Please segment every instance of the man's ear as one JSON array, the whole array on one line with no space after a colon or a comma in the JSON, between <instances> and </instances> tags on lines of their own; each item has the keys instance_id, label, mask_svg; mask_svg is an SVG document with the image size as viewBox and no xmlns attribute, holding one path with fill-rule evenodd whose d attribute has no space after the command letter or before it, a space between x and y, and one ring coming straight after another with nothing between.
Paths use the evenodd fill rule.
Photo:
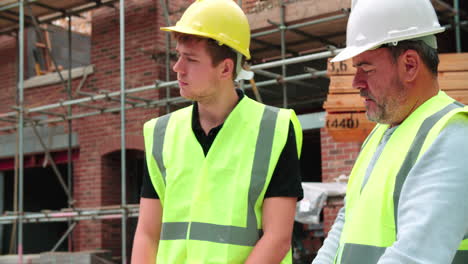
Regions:
<instances>
[{"instance_id":1,"label":"man's ear","mask_svg":"<svg viewBox=\"0 0 468 264\"><path fill-rule=\"evenodd\" d=\"M398 64L400 69L400 73L402 78L402 81L407 82L412 82L415 80L423 66L423 63L420 56L419 55L415 50L408 50L401 54L398 60Z\"/></svg>"},{"instance_id":2,"label":"man's ear","mask_svg":"<svg viewBox=\"0 0 468 264\"><path fill-rule=\"evenodd\" d=\"M220 64L221 74L221 78L224 79L231 79L235 70L235 68L234 61L231 59L224 59Z\"/></svg>"}]
</instances>

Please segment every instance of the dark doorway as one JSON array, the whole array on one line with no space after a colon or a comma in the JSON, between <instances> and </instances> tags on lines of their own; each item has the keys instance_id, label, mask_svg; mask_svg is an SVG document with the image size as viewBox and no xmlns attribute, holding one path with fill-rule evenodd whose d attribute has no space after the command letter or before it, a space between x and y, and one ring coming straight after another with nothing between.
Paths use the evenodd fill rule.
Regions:
<instances>
[{"instance_id":1,"label":"dark doorway","mask_svg":"<svg viewBox=\"0 0 468 264\"><path fill-rule=\"evenodd\" d=\"M104 205L121 205L121 151L117 151L102 156L102 172L104 181L108 187L103 198ZM126 196L127 204L139 204L141 186L142 182L144 166L144 152L137 150L126 150ZM121 256L121 219L113 219L111 220L103 220L105 237L103 243L104 248L111 251L114 256ZM127 256L130 256L133 243L133 239L136 228L137 218L129 218L127 221L127 232L126 236L127 248Z\"/></svg>"},{"instance_id":2,"label":"dark doorway","mask_svg":"<svg viewBox=\"0 0 468 264\"><path fill-rule=\"evenodd\" d=\"M301 164L302 180L304 182L321 182L321 176L322 172L321 165L321 154L320 133L320 129L311 129L303 132L303 142L301 160L300 159Z\"/></svg>"},{"instance_id":3,"label":"dark doorway","mask_svg":"<svg viewBox=\"0 0 468 264\"><path fill-rule=\"evenodd\" d=\"M67 207L67 197L54 172L49 166L45 168L27 168L24 172L24 198L23 203L25 212L39 212L43 210L59 210ZM47 223L28 223L23 226L23 251L26 255L48 251L52 249L67 229L67 223L63 222L49 222ZM6 171L3 176L5 189L3 194L5 211L13 211L14 185L14 171ZM2 254L6 254L10 253L10 245L12 241L12 232L15 226L11 225L4 225L2 243ZM67 163L61 165L57 165L59 170L63 177L66 177L67 169ZM67 244L65 241L57 250L62 251L67 251ZM15 251L17 243L13 243Z\"/></svg>"}]
</instances>

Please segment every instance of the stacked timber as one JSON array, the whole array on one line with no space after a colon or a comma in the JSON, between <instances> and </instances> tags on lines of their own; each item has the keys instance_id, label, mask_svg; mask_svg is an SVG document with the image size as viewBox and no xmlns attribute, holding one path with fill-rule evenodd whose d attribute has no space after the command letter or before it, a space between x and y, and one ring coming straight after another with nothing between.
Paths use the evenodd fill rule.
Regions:
<instances>
[{"instance_id":1,"label":"stacked timber","mask_svg":"<svg viewBox=\"0 0 468 264\"><path fill-rule=\"evenodd\" d=\"M23 255L23 263L32 264L53 264L57 263L63 264L67 263L74 264L110 264L119 263L111 259L112 257L110 251L104 250L90 250L92 251L72 252L46 252L39 254L27 254ZM20 263L18 255L5 255L0 257L0 264L15 264Z\"/></svg>"},{"instance_id":2,"label":"stacked timber","mask_svg":"<svg viewBox=\"0 0 468 264\"><path fill-rule=\"evenodd\" d=\"M118 262L112 260L110 251L104 250L90 250L92 251L72 252L47 252L40 254L40 258L38 264L52 264L59 263L82 264L114 264Z\"/></svg>"},{"instance_id":3,"label":"stacked timber","mask_svg":"<svg viewBox=\"0 0 468 264\"><path fill-rule=\"evenodd\" d=\"M5 264L16 264L20 263L18 255L3 255L1 256L0 257L0 263ZM23 257L23 263L32 264L41 264L39 259L41 255L37 254L24 254Z\"/></svg>"},{"instance_id":4,"label":"stacked timber","mask_svg":"<svg viewBox=\"0 0 468 264\"><path fill-rule=\"evenodd\" d=\"M351 59L340 62L329 62L327 69L330 80L329 93L323 107L327 110L326 125L329 133L336 142L362 142L376 124L366 119L364 101L361 97L357 89L352 88L352 81L355 73L355 69L352 65ZM452 53L448 54L441 54L438 77L440 88L453 98L462 103L468 105L468 53Z\"/></svg>"}]
</instances>

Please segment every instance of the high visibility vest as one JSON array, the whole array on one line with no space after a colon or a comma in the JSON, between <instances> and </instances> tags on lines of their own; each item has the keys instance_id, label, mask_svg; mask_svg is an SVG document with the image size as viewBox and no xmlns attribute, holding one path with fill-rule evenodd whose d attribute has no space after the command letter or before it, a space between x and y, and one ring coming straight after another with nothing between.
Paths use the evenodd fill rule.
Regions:
<instances>
[{"instance_id":1,"label":"high visibility vest","mask_svg":"<svg viewBox=\"0 0 468 264\"><path fill-rule=\"evenodd\" d=\"M148 121L144 126L144 133L147 163L151 181L159 196L163 209L162 228L157 257L157 263L168 264L243 264L262 234L262 209L265 192L269 184L280 155L286 143L290 121L293 123L299 157L302 143L302 131L294 111L266 106L244 96L227 118L217 135L206 157L192 130L191 124L193 107L187 107L164 116ZM292 263L292 255L290 250L281 263Z\"/></svg>"},{"instance_id":2,"label":"high visibility vest","mask_svg":"<svg viewBox=\"0 0 468 264\"><path fill-rule=\"evenodd\" d=\"M349 264L376 264L387 247L391 246L396 240L398 229L397 223L398 203L402 188L408 173L421 156L434 141L451 117L459 113L467 114L468 108L448 96L440 90L439 94L430 99L418 108L395 130L378 158L366 184L362 187L367 168L385 132L390 126L380 124L375 127L362 146L361 152L350 175L347 191L345 214L345 222L340 240L340 245L334 263ZM461 242L453 263L468 263L468 238Z\"/></svg>"}]
</instances>

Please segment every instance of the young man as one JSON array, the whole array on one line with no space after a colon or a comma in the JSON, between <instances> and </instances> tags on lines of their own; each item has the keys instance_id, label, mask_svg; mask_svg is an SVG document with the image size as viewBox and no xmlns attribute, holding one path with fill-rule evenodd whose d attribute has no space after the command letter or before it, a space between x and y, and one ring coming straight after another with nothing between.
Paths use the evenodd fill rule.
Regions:
<instances>
[{"instance_id":1,"label":"young man","mask_svg":"<svg viewBox=\"0 0 468 264\"><path fill-rule=\"evenodd\" d=\"M193 105L147 122L144 127L144 132L148 175L144 180L140 205L140 213L132 255L132 263L149 263L178 264L195 263L231 264L292 263L290 246L297 198L302 198L302 192L299 168L299 157L302 140L301 128L293 111L266 106L250 99L239 90L235 90L233 77L241 75L242 56L249 59L250 30L246 16L233 0L197 0L188 8L176 26L162 29L174 32L179 57L173 68L177 74L181 96L194 101Z\"/></svg>"},{"instance_id":2,"label":"young man","mask_svg":"<svg viewBox=\"0 0 468 264\"><path fill-rule=\"evenodd\" d=\"M436 14L429 0L354 0L347 30L347 48L333 60L339 61L351 58L357 70L352 86L359 90L365 102L367 117L378 124L363 144L361 151L349 178L345 207L339 213L334 225L313 263L318 264L341 263L353 264L422 263L427 264L468 263L468 204L464 198L468 189L468 175L466 167L468 152L468 108L457 102L439 90L437 78L438 57L435 34L443 31L438 22Z\"/></svg>"}]
</instances>

